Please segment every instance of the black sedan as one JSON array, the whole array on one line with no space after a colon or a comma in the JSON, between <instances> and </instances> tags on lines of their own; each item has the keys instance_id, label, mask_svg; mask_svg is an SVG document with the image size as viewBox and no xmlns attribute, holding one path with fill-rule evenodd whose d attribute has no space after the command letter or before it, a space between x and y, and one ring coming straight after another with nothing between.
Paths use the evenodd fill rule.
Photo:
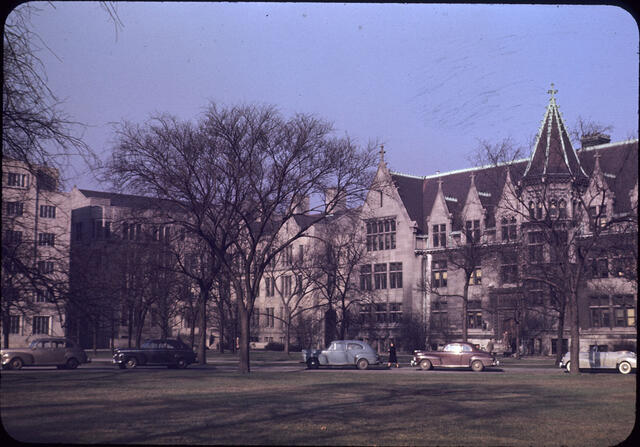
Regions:
<instances>
[{"instance_id":1,"label":"black sedan","mask_svg":"<svg viewBox=\"0 0 640 447\"><path fill-rule=\"evenodd\" d=\"M155 339L145 341L139 349L116 349L113 356L113 363L122 369L129 368L133 368L144 365L157 366L167 366L170 368L185 368L190 364L196 362L196 355L190 347L179 340L173 339Z\"/></svg>"}]
</instances>

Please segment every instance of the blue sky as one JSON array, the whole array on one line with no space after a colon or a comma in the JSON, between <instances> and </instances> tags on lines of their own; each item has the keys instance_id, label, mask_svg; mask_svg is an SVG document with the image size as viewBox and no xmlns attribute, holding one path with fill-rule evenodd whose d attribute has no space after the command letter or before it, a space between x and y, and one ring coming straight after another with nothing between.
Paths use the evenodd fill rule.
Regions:
<instances>
[{"instance_id":1,"label":"blue sky","mask_svg":"<svg viewBox=\"0 0 640 447\"><path fill-rule=\"evenodd\" d=\"M33 29L51 50L40 51L52 90L65 101L64 109L73 119L89 124L84 137L96 152L106 157L113 139L112 123L125 119L140 123L156 112L168 112L184 119L196 119L210 101L229 105L248 103L276 105L284 115L309 112L334 123L338 135L347 134L363 145L374 139L385 143L386 157L391 170L422 176L471 166L469 159L481 140L496 142L508 137L526 148L537 132L548 100L551 81L558 91L556 97L566 123L571 128L578 117L613 127L613 141L638 137L638 27L629 13L615 6L371 4L263 3L116 3L123 28L117 31L97 2L41 2L39 13L32 19ZM66 174L68 186L105 189L77 162Z\"/></svg>"}]
</instances>

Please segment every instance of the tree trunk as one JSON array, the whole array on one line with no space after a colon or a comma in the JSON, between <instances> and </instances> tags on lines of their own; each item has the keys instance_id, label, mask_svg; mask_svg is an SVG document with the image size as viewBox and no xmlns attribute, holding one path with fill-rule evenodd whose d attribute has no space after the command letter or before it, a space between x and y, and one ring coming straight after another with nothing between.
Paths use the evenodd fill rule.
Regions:
<instances>
[{"instance_id":1,"label":"tree trunk","mask_svg":"<svg viewBox=\"0 0 640 447\"><path fill-rule=\"evenodd\" d=\"M201 321L199 337L200 338L197 356L199 365L206 365L206 338L207 320L206 316L207 302L207 291L203 289L201 291L201 303L200 301L201 309Z\"/></svg>"},{"instance_id":2,"label":"tree trunk","mask_svg":"<svg viewBox=\"0 0 640 447\"><path fill-rule=\"evenodd\" d=\"M284 349L286 354L289 355L290 351L290 338L291 322L292 320L291 316L291 312L287 311L286 327L285 340L285 344Z\"/></svg>"},{"instance_id":3,"label":"tree trunk","mask_svg":"<svg viewBox=\"0 0 640 447\"><path fill-rule=\"evenodd\" d=\"M247 310L243 304L240 297L238 300L238 317L240 329L239 346L239 372L242 374L250 374L250 362L249 339L249 315Z\"/></svg>"},{"instance_id":4,"label":"tree trunk","mask_svg":"<svg viewBox=\"0 0 640 447\"><path fill-rule=\"evenodd\" d=\"M571 337L570 360L572 366L570 372L572 375L576 375L580 374L579 369L579 354L580 350L579 329L579 316L577 302L577 292L575 289L571 291L570 298L570 313L571 329L570 327Z\"/></svg>"},{"instance_id":5,"label":"tree trunk","mask_svg":"<svg viewBox=\"0 0 640 447\"><path fill-rule=\"evenodd\" d=\"M466 342L468 338L468 320L467 316L468 296L469 283L470 275L465 275L466 278L463 290L462 309L462 341Z\"/></svg>"},{"instance_id":6,"label":"tree trunk","mask_svg":"<svg viewBox=\"0 0 640 447\"><path fill-rule=\"evenodd\" d=\"M3 320L3 349L8 349L9 347L9 338L10 322L10 318L8 312L4 315Z\"/></svg>"},{"instance_id":7,"label":"tree trunk","mask_svg":"<svg viewBox=\"0 0 640 447\"><path fill-rule=\"evenodd\" d=\"M219 341L218 343L219 347L218 349L221 354L224 353L224 337L226 320L224 308L224 303L223 298L224 297L220 296L220 303L218 304L219 324L219 328L218 332L219 336Z\"/></svg>"},{"instance_id":8,"label":"tree trunk","mask_svg":"<svg viewBox=\"0 0 640 447\"><path fill-rule=\"evenodd\" d=\"M561 360L564 353L562 347L562 342L564 334L564 328L565 310L561 309L559 313L558 319L557 336L556 352L555 365L559 365Z\"/></svg>"},{"instance_id":9,"label":"tree trunk","mask_svg":"<svg viewBox=\"0 0 640 447\"><path fill-rule=\"evenodd\" d=\"M336 312L331 306L325 313L324 324L325 322L324 339L325 346L329 346L330 342L334 340L336 331Z\"/></svg>"}]
</instances>

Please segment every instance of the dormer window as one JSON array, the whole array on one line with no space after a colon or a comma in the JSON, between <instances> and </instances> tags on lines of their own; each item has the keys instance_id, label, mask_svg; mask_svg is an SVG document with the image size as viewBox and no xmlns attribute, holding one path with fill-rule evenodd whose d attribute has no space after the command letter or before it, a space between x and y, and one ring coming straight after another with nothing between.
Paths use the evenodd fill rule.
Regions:
<instances>
[{"instance_id":1,"label":"dormer window","mask_svg":"<svg viewBox=\"0 0 640 447\"><path fill-rule=\"evenodd\" d=\"M551 200L549 206L549 215L552 219L556 219L558 216L558 209L557 202L554 198L554 200Z\"/></svg>"},{"instance_id":2,"label":"dormer window","mask_svg":"<svg viewBox=\"0 0 640 447\"><path fill-rule=\"evenodd\" d=\"M515 217L511 216L510 220L505 217L501 218L502 238L502 242L506 242L510 240L515 240L517 237L517 222Z\"/></svg>"},{"instance_id":3,"label":"dormer window","mask_svg":"<svg viewBox=\"0 0 640 447\"><path fill-rule=\"evenodd\" d=\"M531 220L535 219L535 206L533 201L530 201L529 204L528 208L529 210L529 216Z\"/></svg>"},{"instance_id":4,"label":"dormer window","mask_svg":"<svg viewBox=\"0 0 640 447\"><path fill-rule=\"evenodd\" d=\"M566 201L563 199L561 199L558 203L558 211L559 217L560 219L564 219L567 218L567 212Z\"/></svg>"},{"instance_id":5,"label":"dormer window","mask_svg":"<svg viewBox=\"0 0 640 447\"><path fill-rule=\"evenodd\" d=\"M468 244L473 243L480 243L480 220L469 220L465 222L466 235L466 239Z\"/></svg>"},{"instance_id":6,"label":"dormer window","mask_svg":"<svg viewBox=\"0 0 640 447\"><path fill-rule=\"evenodd\" d=\"M536 219L540 220L542 217L543 213L542 212L543 207L542 202L538 201L536 205Z\"/></svg>"},{"instance_id":7,"label":"dormer window","mask_svg":"<svg viewBox=\"0 0 640 447\"><path fill-rule=\"evenodd\" d=\"M396 222L394 218L385 218L387 219L371 220L366 222L367 244L367 251L377 251L395 249L396 247Z\"/></svg>"},{"instance_id":8,"label":"dormer window","mask_svg":"<svg viewBox=\"0 0 640 447\"><path fill-rule=\"evenodd\" d=\"M440 247L446 247L446 238L447 240L446 231L446 224L437 224L433 226L433 248Z\"/></svg>"}]
</instances>

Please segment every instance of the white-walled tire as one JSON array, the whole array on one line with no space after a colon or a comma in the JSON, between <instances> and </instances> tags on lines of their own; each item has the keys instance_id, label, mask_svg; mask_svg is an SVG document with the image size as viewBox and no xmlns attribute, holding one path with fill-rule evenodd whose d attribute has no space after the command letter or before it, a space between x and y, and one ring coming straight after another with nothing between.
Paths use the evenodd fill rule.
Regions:
<instances>
[{"instance_id":1,"label":"white-walled tire","mask_svg":"<svg viewBox=\"0 0 640 447\"><path fill-rule=\"evenodd\" d=\"M357 361L356 366L359 370L365 370L368 368L369 362L364 358L362 358Z\"/></svg>"},{"instance_id":2,"label":"white-walled tire","mask_svg":"<svg viewBox=\"0 0 640 447\"><path fill-rule=\"evenodd\" d=\"M620 373L623 374L628 374L630 373L632 369L630 364L626 361L624 361L620 363L617 368Z\"/></svg>"}]
</instances>

